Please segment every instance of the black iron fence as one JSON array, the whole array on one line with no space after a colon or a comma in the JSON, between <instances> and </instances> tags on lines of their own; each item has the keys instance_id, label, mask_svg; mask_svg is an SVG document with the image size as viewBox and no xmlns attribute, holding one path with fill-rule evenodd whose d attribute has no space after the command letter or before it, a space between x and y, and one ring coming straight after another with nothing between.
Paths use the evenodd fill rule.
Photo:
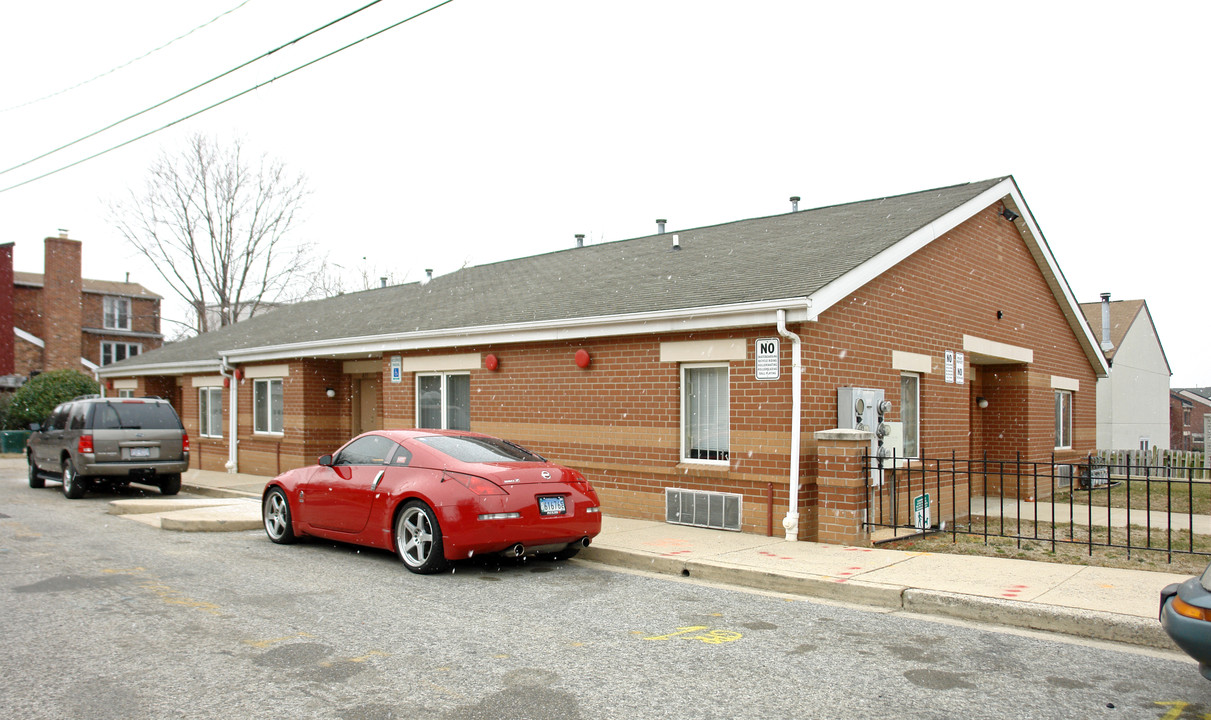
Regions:
<instances>
[{"instance_id":1,"label":"black iron fence","mask_svg":"<svg viewBox=\"0 0 1211 720\"><path fill-rule=\"evenodd\" d=\"M1204 466L1142 465L1137 456L1119 465L1106 457L1089 456L1078 462L1008 460L988 458L962 459L953 454L948 458L920 459L866 457L867 481L866 526L876 543L932 533L949 533L956 542L959 535L981 536L986 544L995 537L1049 544L1053 553L1059 544L1086 546L1090 555L1098 547L1153 553L1211 555L1211 480Z\"/></svg>"}]
</instances>

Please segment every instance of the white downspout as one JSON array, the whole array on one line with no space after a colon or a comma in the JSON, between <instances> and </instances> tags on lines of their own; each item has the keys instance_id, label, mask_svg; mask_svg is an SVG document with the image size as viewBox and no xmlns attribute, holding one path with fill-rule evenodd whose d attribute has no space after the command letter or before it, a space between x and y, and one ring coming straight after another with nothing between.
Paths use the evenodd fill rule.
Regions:
<instances>
[{"instance_id":1,"label":"white downspout","mask_svg":"<svg viewBox=\"0 0 1211 720\"><path fill-rule=\"evenodd\" d=\"M229 408L228 447L229 457L225 465L228 473L238 473L238 383L234 376L233 369L228 363L225 355L221 359L220 371L221 375L228 380L230 395Z\"/></svg>"},{"instance_id":2,"label":"white downspout","mask_svg":"<svg viewBox=\"0 0 1211 720\"><path fill-rule=\"evenodd\" d=\"M790 466L789 489L789 509L783 521L787 541L797 541L799 528L799 488L802 402L802 380L803 372L801 338L786 328L786 311L780 308L777 312L777 328L779 335L790 340L793 346L792 357L792 367L793 373Z\"/></svg>"}]
</instances>

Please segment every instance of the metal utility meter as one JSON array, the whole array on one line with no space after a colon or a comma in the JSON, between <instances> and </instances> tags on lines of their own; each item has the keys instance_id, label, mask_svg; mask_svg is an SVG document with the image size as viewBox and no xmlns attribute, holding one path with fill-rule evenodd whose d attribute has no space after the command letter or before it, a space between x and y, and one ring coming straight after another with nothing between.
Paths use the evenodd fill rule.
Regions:
<instances>
[{"instance_id":1,"label":"metal utility meter","mask_svg":"<svg viewBox=\"0 0 1211 720\"><path fill-rule=\"evenodd\" d=\"M884 399L883 389L848 387L839 387L838 392L838 428L868 431L874 434L871 443L871 455L878 457L885 457L881 450L886 450L886 456L890 458L890 450L884 448L884 438L888 436L892 430L888 423L892 404Z\"/></svg>"}]
</instances>

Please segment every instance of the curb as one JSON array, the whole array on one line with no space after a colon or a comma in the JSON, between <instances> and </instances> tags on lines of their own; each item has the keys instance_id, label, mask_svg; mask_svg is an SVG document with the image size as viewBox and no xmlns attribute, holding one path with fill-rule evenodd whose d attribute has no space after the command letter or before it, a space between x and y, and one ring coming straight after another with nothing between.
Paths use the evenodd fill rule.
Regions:
<instances>
[{"instance_id":1,"label":"curb","mask_svg":"<svg viewBox=\"0 0 1211 720\"><path fill-rule=\"evenodd\" d=\"M261 499L261 494L242 491L231 489L183 483L181 487L182 491L206 497L225 498L252 498Z\"/></svg>"},{"instance_id":2,"label":"curb","mask_svg":"<svg viewBox=\"0 0 1211 720\"><path fill-rule=\"evenodd\" d=\"M678 576L717 583L856 604L887 610L945 617L988 624L1051 632L1088 639L1115 642L1163 650L1177 650L1176 646L1156 621L1135 616L955 593L809 575L782 575L716 563L647 555L590 545L577 558L610 566Z\"/></svg>"}]
</instances>

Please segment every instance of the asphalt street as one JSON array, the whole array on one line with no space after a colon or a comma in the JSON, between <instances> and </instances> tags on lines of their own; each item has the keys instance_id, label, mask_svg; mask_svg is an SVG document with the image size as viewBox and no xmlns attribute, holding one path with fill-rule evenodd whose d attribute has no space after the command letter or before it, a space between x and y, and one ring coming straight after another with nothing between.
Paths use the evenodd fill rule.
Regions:
<instances>
[{"instance_id":1,"label":"asphalt street","mask_svg":"<svg viewBox=\"0 0 1211 720\"><path fill-rule=\"evenodd\" d=\"M54 484L34 491L16 471L0 473L0 596L5 653L0 661L0 717L11 718L480 718L1200 718L1211 711L1211 684L1201 678L1191 662L1178 654L951 622L616 570L588 563L479 561L438 576L414 576L391 554L324 542L274 546L261 532L173 533L105 515L109 492L68 502Z\"/></svg>"}]
</instances>

